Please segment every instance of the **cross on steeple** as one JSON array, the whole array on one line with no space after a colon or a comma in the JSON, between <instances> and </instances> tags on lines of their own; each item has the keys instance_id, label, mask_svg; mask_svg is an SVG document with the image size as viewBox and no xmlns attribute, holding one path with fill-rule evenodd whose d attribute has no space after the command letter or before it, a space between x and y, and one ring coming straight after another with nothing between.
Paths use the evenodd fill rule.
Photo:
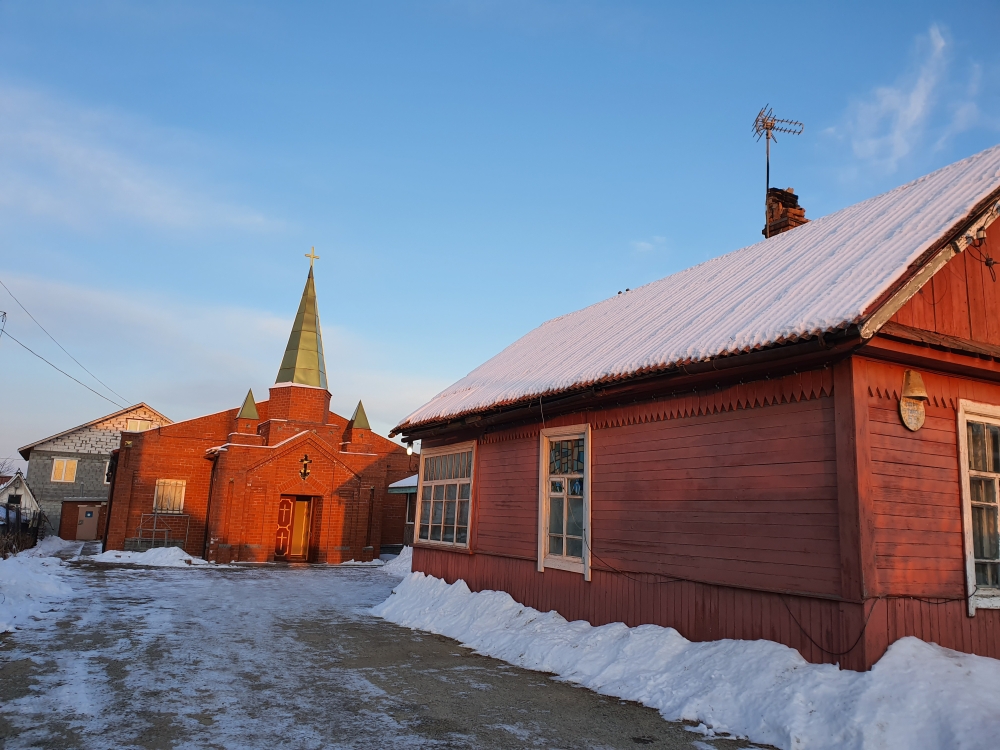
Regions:
<instances>
[{"instance_id":1,"label":"cross on steeple","mask_svg":"<svg viewBox=\"0 0 1000 750\"><path fill-rule=\"evenodd\" d=\"M305 254L305 258L306 257L310 258L310 268L313 268L314 260L320 258L320 256L315 255L315 247L313 246L310 253Z\"/></svg>"}]
</instances>

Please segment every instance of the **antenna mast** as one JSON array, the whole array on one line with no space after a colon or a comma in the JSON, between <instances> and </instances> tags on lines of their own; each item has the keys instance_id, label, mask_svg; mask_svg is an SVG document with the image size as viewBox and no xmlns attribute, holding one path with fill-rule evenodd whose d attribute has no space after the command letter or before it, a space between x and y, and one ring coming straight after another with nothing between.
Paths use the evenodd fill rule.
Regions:
<instances>
[{"instance_id":1,"label":"antenna mast","mask_svg":"<svg viewBox=\"0 0 1000 750\"><path fill-rule=\"evenodd\" d=\"M776 141L774 133L779 132L797 135L802 134L804 127L803 123L786 119L775 118L769 105L765 105L756 116L753 127L757 142L762 137L766 137L766 180L765 203L765 238L769 238L769 218L767 212L767 194L769 190L769 161L770 143L772 139Z\"/></svg>"}]
</instances>

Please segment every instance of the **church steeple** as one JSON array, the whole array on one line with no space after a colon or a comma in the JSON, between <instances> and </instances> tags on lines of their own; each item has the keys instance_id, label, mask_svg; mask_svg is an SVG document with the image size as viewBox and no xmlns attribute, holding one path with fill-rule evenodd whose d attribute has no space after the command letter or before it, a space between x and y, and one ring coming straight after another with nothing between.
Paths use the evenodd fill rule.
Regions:
<instances>
[{"instance_id":1,"label":"church steeple","mask_svg":"<svg viewBox=\"0 0 1000 750\"><path fill-rule=\"evenodd\" d=\"M282 362L275 383L295 383L323 388L328 388L319 317L314 284L312 261L316 256L312 255L310 269Z\"/></svg>"}]
</instances>

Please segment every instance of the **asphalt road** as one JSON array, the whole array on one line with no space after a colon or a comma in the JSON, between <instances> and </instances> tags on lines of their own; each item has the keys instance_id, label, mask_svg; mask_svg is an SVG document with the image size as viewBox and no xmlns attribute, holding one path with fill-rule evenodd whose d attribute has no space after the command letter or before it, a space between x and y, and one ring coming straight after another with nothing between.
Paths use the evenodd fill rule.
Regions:
<instances>
[{"instance_id":1,"label":"asphalt road","mask_svg":"<svg viewBox=\"0 0 1000 750\"><path fill-rule=\"evenodd\" d=\"M448 639L399 627L368 615L367 608L383 600L398 580L377 570L315 567L235 569L134 569L72 563L64 571L76 594L63 607L38 621L35 628L0 637L0 748L379 748L717 748L723 750L751 747L748 741L710 740L663 719L653 710L600 695L475 654Z\"/></svg>"}]
</instances>

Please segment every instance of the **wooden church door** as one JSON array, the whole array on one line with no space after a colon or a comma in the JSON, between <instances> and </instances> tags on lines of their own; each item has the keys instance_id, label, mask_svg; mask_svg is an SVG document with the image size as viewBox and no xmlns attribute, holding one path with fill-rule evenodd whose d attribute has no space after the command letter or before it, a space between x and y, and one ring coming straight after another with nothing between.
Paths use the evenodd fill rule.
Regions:
<instances>
[{"instance_id":1,"label":"wooden church door","mask_svg":"<svg viewBox=\"0 0 1000 750\"><path fill-rule=\"evenodd\" d=\"M310 512L310 503L309 499L289 497L282 497L279 503L277 528L275 542L275 557L287 559L307 559L309 546Z\"/></svg>"}]
</instances>

